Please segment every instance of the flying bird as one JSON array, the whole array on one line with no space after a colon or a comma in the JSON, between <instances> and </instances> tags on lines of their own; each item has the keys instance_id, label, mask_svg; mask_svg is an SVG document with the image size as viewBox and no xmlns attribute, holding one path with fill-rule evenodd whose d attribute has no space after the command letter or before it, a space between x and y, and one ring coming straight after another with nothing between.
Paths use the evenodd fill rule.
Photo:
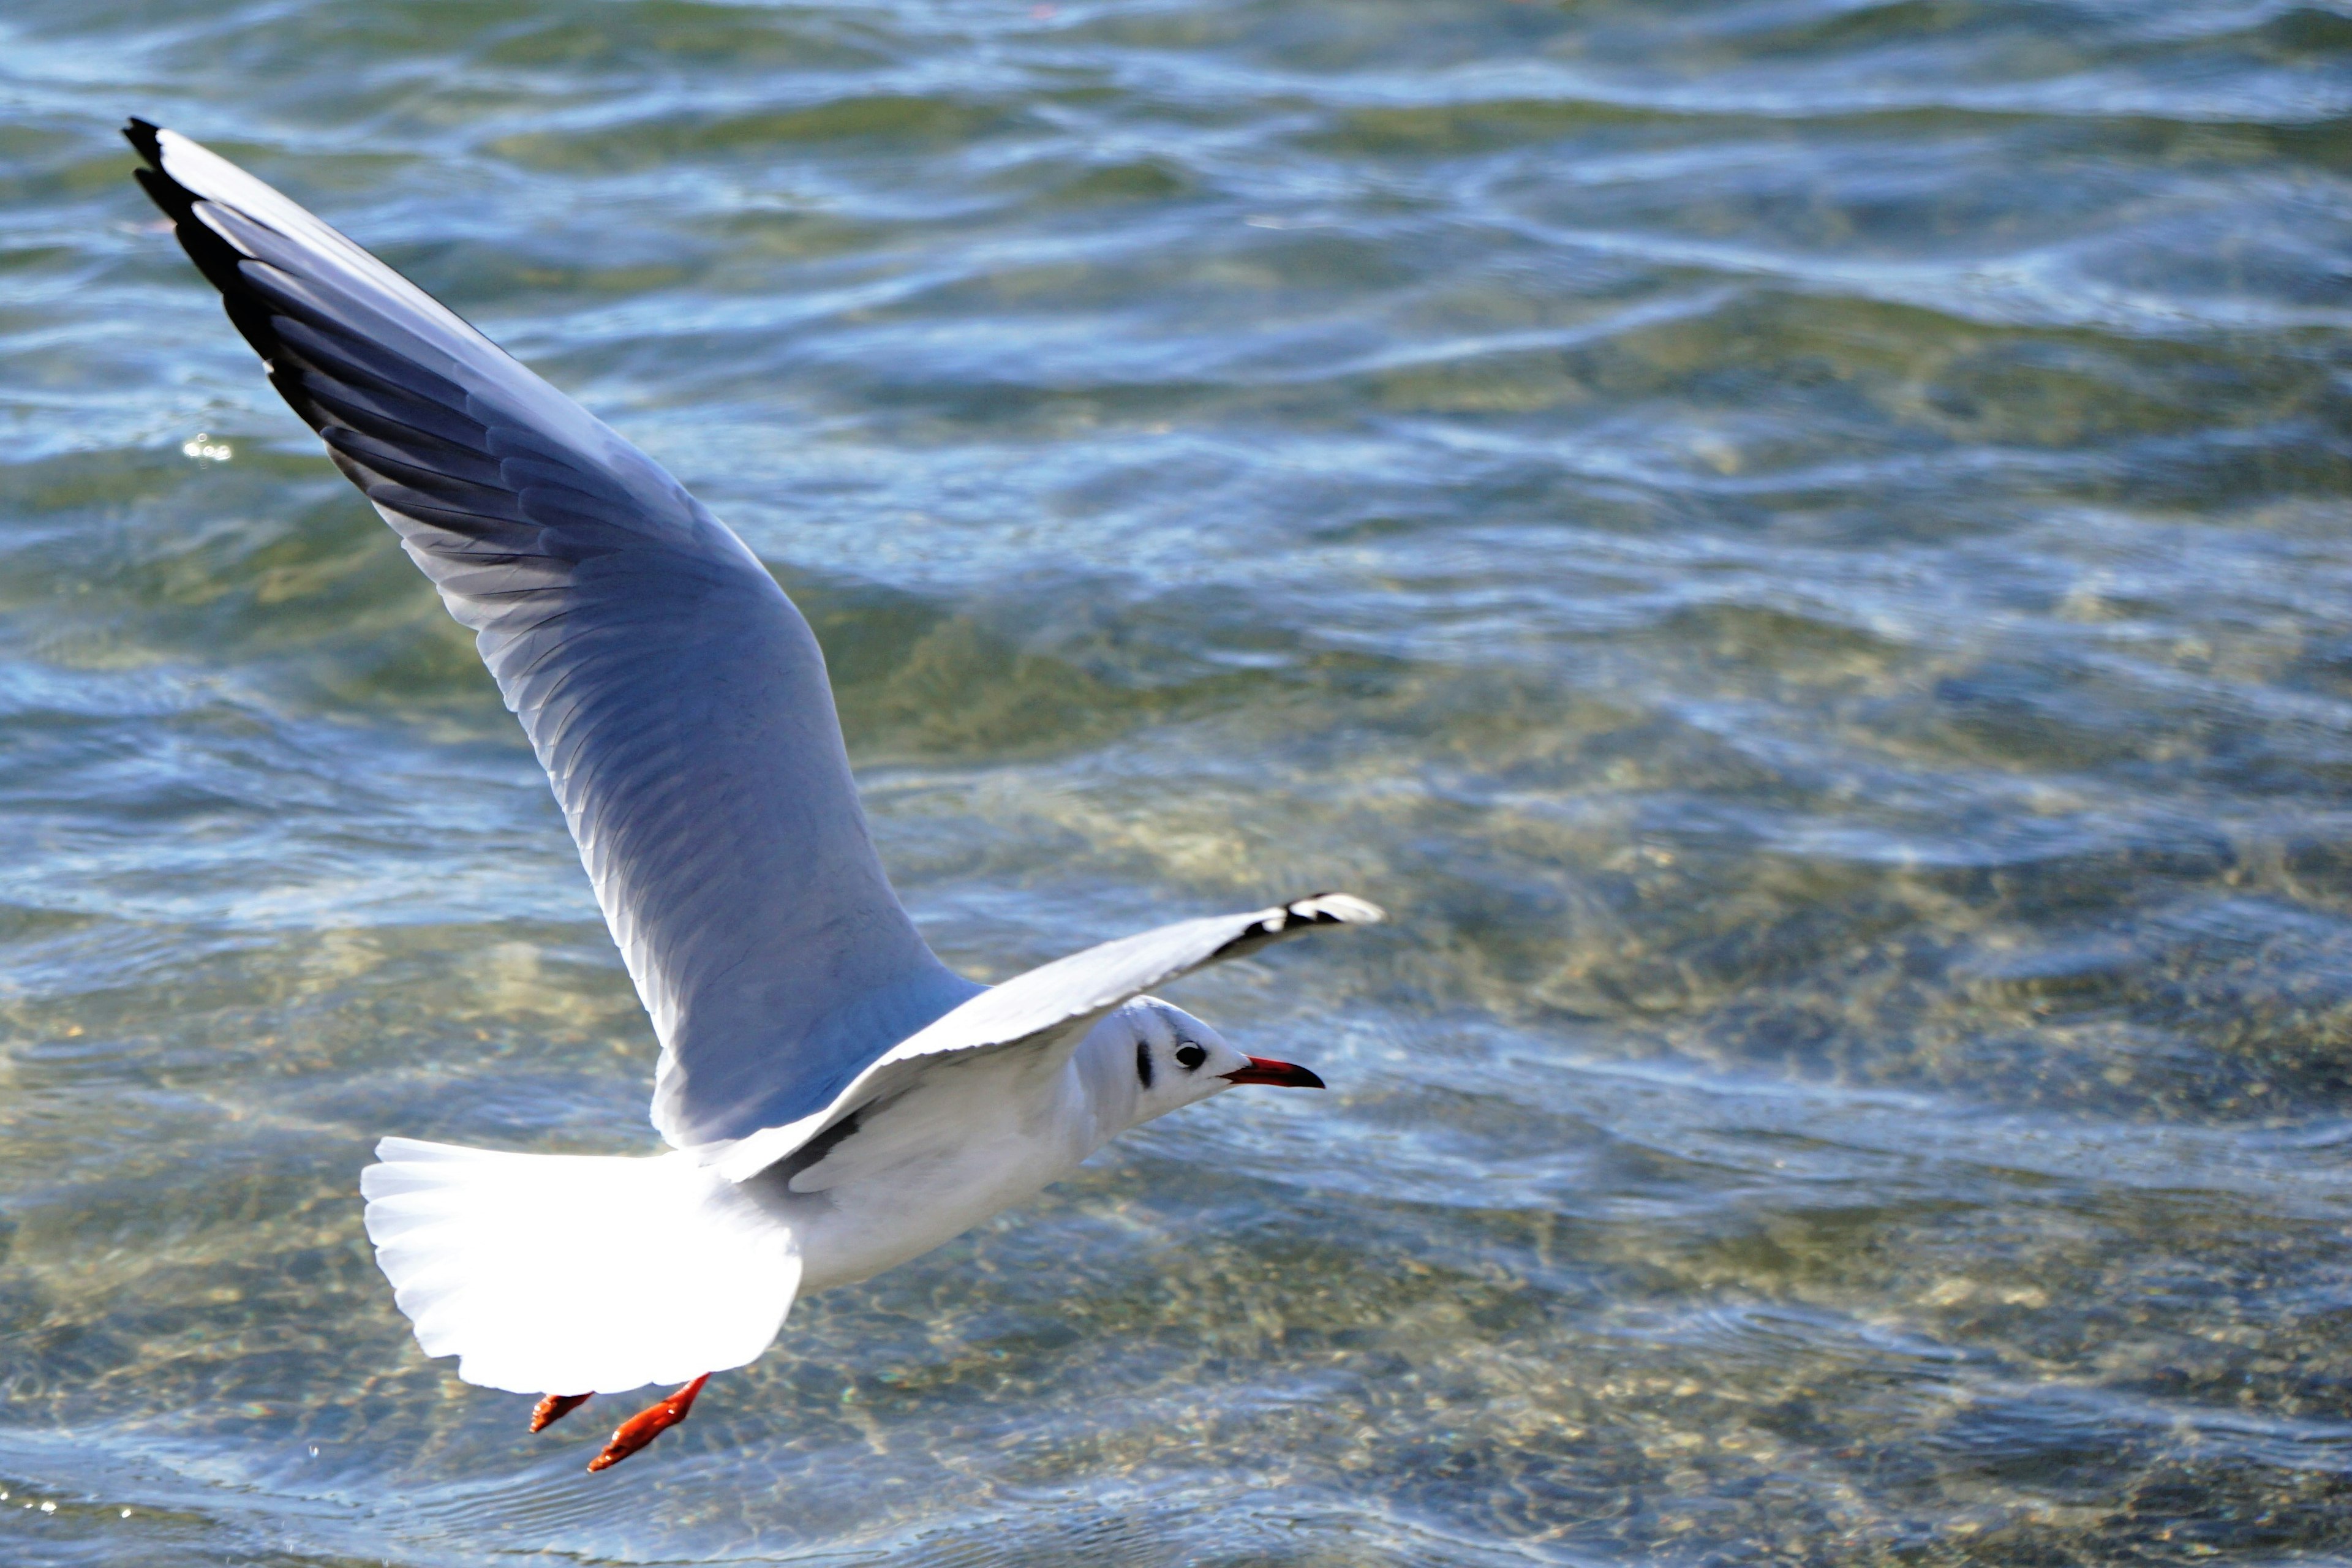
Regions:
<instances>
[{"instance_id":1,"label":"flying bird","mask_svg":"<svg viewBox=\"0 0 2352 1568\"><path fill-rule=\"evenodd\" d=\"M134 118L124 132L146 165L136 173L284 397L393 529L477 647L548 774L611 931L660 1041L650 1119L670 1151L645 1157L541 1156L385 1137L361 1178L368 1237L425 1355L456 1357L466 1382L541 1397L531 1415L535 1433L599 1392L682 1385L621 1425L588 1468L615 1465L685 1417L710 1373L750 1363L772 1342L798 1295L866 1279L929 1250L1060 1178L1121 1131L1243 1084L1322 1088L1307 1067L1244 1054L1196 1016L1145 993L1192 970L1311 929L1381 921L1368 901L1331 892L1236 914L1188 920L1084 950L989 988L961 978L933 955L891 889L867 834L818 646L806 622L749 548L662 468L394 270L273 188L186 137Z\"/></svg>"}]
</instances>

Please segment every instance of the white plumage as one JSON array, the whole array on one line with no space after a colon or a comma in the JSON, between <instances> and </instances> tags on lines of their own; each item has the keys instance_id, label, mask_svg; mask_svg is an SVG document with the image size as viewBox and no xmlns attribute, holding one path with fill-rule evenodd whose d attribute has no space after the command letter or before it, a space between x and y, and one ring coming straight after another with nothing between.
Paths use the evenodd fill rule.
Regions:
<instances>
[{"instance_id":1,"label":"white plumage","mask_svg":"<svg viewBox=\"0 0 2352 1568\"><path fill-rule=\"evenodd\" d=\"M646 1158L526 1154L386 1137L362 1178L369 1237L425 1355L458 1355L458 1374L471 1384L519 1392L625 1390L651 1383L676 1384L753 1361L774 1338L797 1291L802 1266L790 1228L777 1226L751 1194L681 1152Z\"/></svg>"},{"instance_id":2,"label":"white plumage","mask_svg":"<svg viewBox=\"0 0 2352 1568\"><path fill-rule=\"evenodd\" d=\"M458 1356L460 1376L489 1387L566 1394L681 1382L751 1361L772 1340L798 1292L862 1279L936 1246L1059 1177L1126 1127L1246 1081L1320 1087L1306 1069L1242 1055L1195 1017L1141 994L1192 969L1315 927L1379 921L1374 906L1338 893L1165 926L1079 952L989 989L958 977L934 957L893 893L868 838L815 638L774 580L737 537L657 465L383 263L268 185L183 136L134 120L126 133L148 163L139 175L285 396L394 529L478 647L548 773L602 908L661 1042L651 1121L676 1152L643 1159L502 1153L388 1138L362 1178L368 1233L425 1354ZM691 1388L638 1439L684 1415Z\"/></svg>"}]
</instances>

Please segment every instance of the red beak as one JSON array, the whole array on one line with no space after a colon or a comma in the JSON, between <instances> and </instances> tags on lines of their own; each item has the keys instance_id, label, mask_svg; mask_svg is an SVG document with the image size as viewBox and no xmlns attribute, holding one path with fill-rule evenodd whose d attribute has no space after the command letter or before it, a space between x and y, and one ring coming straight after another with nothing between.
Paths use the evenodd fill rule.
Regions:
<instances>
[{"instance_id":1,"label":"red beak","mask_svg":"<svg viewBox=\"0 0 2352 1568\"><path fill-rule=\"evenodd\" d=\"M1308 1068L1296 1064L1276 1059L1250 1057L1248 1067L1223 1075L1234 1084L1258 1084L1303 1089L1322 1089L1326 1087L1323 1080Z\"/></svg>"}]
</instances>

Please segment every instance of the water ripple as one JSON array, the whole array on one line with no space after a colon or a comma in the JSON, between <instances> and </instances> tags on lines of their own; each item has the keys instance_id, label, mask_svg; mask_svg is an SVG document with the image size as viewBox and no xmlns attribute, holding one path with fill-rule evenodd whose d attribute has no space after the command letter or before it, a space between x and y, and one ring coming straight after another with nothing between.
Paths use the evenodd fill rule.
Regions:
<instances>
[{"instance_id":1,"label":"water ripple","mask_svg":"<svg viewBox=\"0 0 2352 1568\"><path fill-rule=\"evenodd\" d=\"M2352 1214L2352 691L2351 18L2312 0L1723 0L1668 9L1628 0L886 0L877 3L18 0L0 27L0 1559L52 1563L794 1562L2273 1562L2340 1553L2352 1368L2342 1237ZM386 1131L540 1149L639 1150L652 1041L534 765L459 630L275 399L126 178L125 110L213 140L416 276L674 468L770 561L823 637L878 839L926 933L953 964L994 979L1088 937L1311 886L1360 886L1398 915L1367 940L1226 965L1182 993L1240 1039L1315 1062L1336 1089L1155 1122L1036 1204L870 1285L803 1302L776 1353L721 1383L621 1489L577 1473L601 1416L526 1444L520 1408L419 1360L363 1248L352 1173Z\"/></svg>"}]
</instances>

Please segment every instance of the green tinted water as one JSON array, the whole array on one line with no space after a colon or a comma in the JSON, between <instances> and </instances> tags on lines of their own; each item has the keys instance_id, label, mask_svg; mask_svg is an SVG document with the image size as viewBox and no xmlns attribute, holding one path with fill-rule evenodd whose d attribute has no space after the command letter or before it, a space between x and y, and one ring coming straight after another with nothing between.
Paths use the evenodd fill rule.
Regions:
<instances>
[{"instance_id":1,"label":"green tinted water","mask_svg":"<svg viewBox=\"0 0 2352 1568\"><path fill-rule=\"evenodd\" d=\"M285 0L188 5L15 0L0 18L0 1504L9 1564L908 1562L920 1563L2277 1563L2352 1548L2352 14L2332 2L1141 3ZM937 947L983 979L1162 920L1337 885L1387 903L1393 925L1228 966L1176 993L1249 1048L1311 1062L1333 1093L1236 1096L1148 1127L1041 1202L881 1280L803 1303L782 1343L642 1459L591 1479L595 1415L526 1440L523 1400L467 1388L415 1351L363 1246L354 1173L385 1131L539 1149L642 1150L653 1046L538 772L460 630L275 396L128 178L127 111L209 140L383 253L668 464L772 563L823 637L885 858Z\"/></svg>"}]
</instances>

